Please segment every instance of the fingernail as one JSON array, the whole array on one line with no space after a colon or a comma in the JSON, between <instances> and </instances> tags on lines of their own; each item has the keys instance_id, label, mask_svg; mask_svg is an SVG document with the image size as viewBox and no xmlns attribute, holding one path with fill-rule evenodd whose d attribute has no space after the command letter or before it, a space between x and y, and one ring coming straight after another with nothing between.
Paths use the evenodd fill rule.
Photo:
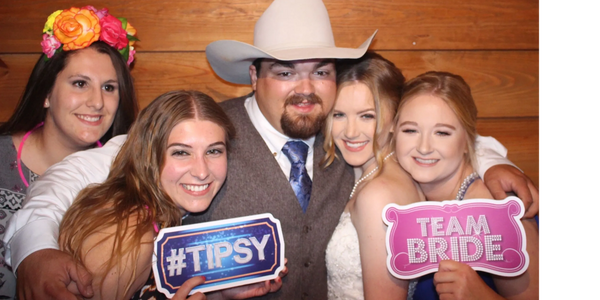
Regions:
<instances>
[{"instance_id":1,"label":"fingernail","mask_svg":"<svg viewBox=\"0 0 600 300\"><path fill-rule=\"evenodd\" d=\"M91 297L93 294L93 288L90 286L89 285L86 289L86 293L88 297Z\"/></svg>"}]
</instances>

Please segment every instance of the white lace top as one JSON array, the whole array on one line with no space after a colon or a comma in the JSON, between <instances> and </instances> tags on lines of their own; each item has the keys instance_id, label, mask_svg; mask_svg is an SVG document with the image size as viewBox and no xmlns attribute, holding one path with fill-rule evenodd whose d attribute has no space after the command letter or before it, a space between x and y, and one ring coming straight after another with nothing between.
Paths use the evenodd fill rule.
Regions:
<instances>
[{"instance_id":1,"label":"white lace top","mask_svg":"<svg viewBox=\"0 0 600 300\"><path fill-rule=\"evenodd\" d=\"M364 295L359 247L359 243L357 233L351 221L350 212L344 212L341 216L338 224L333 234L326 251L326 263L328 275L328 299L364 299Z\"/></svg>"}]
</instances>

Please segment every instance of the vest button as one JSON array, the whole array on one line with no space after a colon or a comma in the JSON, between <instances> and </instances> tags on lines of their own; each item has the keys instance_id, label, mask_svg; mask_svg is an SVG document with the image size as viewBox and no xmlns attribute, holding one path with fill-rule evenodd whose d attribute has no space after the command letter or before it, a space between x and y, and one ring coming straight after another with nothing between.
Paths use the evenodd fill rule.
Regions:
<instances>
[{"instance_id":1,"label":"vest button","mask_svg":"<svg viewBox=\"0 0 600 300\"><path fill-rule=\"evenodd\" d=\"M308 261L304 263L304 267L308 268L311 264L310 261Z\"/></svg>"},{"instance_id":2,"label":"vest button","mask_svg":"<svg viewBox=\"0 0 600 300\"><path fill-rule=\"evenodd\" d=\"M310 230L311 232L311 227L309 226L304 226L303 231L305 234L309 232Z\"/></svg>"}]
</instances>

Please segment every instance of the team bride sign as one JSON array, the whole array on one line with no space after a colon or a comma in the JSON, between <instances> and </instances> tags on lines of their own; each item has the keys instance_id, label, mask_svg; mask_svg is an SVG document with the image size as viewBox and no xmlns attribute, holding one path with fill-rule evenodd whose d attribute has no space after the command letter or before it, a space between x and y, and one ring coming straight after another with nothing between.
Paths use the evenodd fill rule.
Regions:
<instances>
[{"instance_id":1,"label":"team bride sign","mask_svg":"<svg viewBox=\"0 0 600 300\"><path fill-rule=\"evenodd\" d=\"M387 204L382 213L383 220L388 227L386 235L387 265L390 273L399 279L412 279L437 271L440 260L450 259L468 264L474 269L506 277L517 276L525 272L529 264L529 257L526 251L526 236L520 219L525 212L521 200L515 197L509 197L504 200L472 199L464 201L421 202L403 206Z\"/></svg>"}]
</instances>

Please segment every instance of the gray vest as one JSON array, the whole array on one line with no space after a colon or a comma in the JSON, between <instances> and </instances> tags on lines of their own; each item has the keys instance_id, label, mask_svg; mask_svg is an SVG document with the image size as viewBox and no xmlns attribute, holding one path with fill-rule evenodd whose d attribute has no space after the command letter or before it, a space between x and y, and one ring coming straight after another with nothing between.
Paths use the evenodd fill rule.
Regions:
<instances>
[{"instance_id":1,"label":"gray vest","mask_svg":"<svg viewBox=\"0 0 600 300\"><path fill-rule=\"evenodd\" d=\"M311 199L306 213L304 213L287 179L262 138L251 122L244 106L244 97L221 102L222 106L235 126L237 135L230 148L228 159L228 177L220 192L216 196L209 208L204 213L191 215L183 222L187 224L238 217L269 212L281 222L285 246L285 255L288 261L289 274L284 278L282 287L278 292L265 295L264 299L327 299L327 278L325 260L325 250L349 196L354 180L352 168L337 158L333 164L324 169L319 164L325 153L323 149L323 138L321 134L317 135L314 146L314 156L313 181Z\"/></svg>"}]
</instances>

